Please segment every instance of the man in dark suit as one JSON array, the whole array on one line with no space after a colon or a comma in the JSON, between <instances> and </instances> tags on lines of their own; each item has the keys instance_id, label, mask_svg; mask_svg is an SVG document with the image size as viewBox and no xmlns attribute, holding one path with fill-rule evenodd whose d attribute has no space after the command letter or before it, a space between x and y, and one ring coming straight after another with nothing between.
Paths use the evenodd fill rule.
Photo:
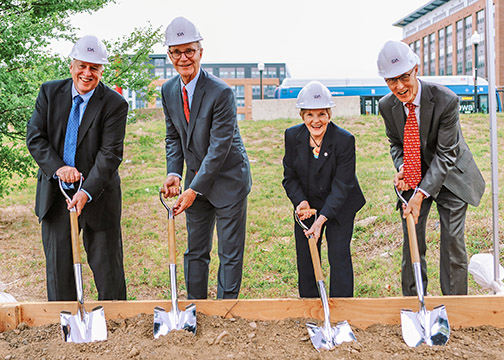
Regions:
<instances>
[{"instance_id":1,"label":"man in dark suit","mask_svg":"<svg viewBox=\"0 0 504 360\"><path fill-rule=\"evenodd\" d=\"M53 301L76 300L76 289L74 279L68 210L75 206L79 219L79 227L83 229L83 240L89 264L93 272L99 300L126 300L126 295L120 222L121 214L121 192L118 168L122 160L124 138L128 104L119 94L101 83L104 64L108 64L106 48L100 40L93 36L85 36L76 42L70 55L72 59L70 66L71 78L42 84L36 103L34 112L27 126L27 147L39 166L35 210L41 224L46 263L48 300ZM59 189L58 178L67 183L72 201L67 205ZM81 173L84 178L80 192L70 184L80 180Z\"/></svg>"},{"instance_id":2,"label":"man in dark suit","mask_svg":"<svg viewBox=\"0 0 504 360\"><path fill-rule=\"evenodd\" d=\"M485 187L484 180L462 135L459 119L459 101L457 96L447 88L417 79L419 59L405 43L390 40L383 47L378 57L378 74L386 80L391 92L379 101L379 109L385 123L386 131L390 144L390 152L397 172L394 177L394 184L409 199L407 207L401 208L404 238L402 269L402 287L404 296L416 295L415 283L411 261L405 217L411 213L415 220L420 254L424 294L427 290L427 277L425 232L427 219L432 202L436 202L440 220L440 279L442 293L446 295L460 295L467 294L467 257L464 239L465 216L468 204L478 206ZM414 137L407 134L412 125L416 128ZM418 161L414 160L415 156L406 148L418 152Z\"/></svg>"},{"instance_id":3,"label":"man in dark suit","mask_svg":"<svg viewBox=\"0 0 504 360\"><path fill-rule=\"evenodd\" d=\"M251 179L249 161L237 125L235 100L231 88L219 79L201 69L200 64L203 51L201 44L202 37L194 25L185 18L180 17L173 20L166 30L166 43L169 57L179 75L165 83L162 88L162 99L166 122L166 143L167 177L163 185L165 197L178 195L184 160L186 164L185 189L174 205L174 216L185 211L188 235L187 248L184 257L184 272L189 299L207 299L208 274L214 227L217 226L219 260L217 298L238 298L241 283L246 223L247 196L251 188Z\"/></svg>"}]
</instances>

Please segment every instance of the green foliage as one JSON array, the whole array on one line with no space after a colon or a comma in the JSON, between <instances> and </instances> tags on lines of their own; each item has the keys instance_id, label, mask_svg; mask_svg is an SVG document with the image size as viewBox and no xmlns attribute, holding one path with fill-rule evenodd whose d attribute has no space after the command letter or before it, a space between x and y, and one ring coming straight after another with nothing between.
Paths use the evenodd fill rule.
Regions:
<instances>
[{"instance_id":1,"label":"green foliage","mask_svg":"<svg viewBox=\"0 0 504 360\"><path fill-rule=\"evenodd\" d=\"M16 176L26 178L34 175L36 167L24 144L26 124L33 111L39 87L45 81L69 77L69 60L48 52L51 42L57 40L75 40L75 29L70 23L70 16L82 12L93 12L116 0L1 0L0 5L0 189L0 199L13 189L7 186L9 180ZM132 35L118 40L109 42L108 47L112 60L104 75L103 82L110 86L117 85L141 92L149 100L156 90L148 87L151 81L148 75L150 69L146 62L153 45L161 39L160 30L149 27L136 29Z\"/></svg>"}]
</instances>

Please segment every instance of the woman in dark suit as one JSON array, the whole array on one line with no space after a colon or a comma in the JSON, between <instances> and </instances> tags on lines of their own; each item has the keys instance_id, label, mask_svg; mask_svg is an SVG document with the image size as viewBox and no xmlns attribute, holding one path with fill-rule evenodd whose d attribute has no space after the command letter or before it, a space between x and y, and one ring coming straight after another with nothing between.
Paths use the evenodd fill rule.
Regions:
<instances>
[{"instance_id":1,"label":"woman in dark suit","mask_svg":"<svg viewBox=\"0 0 504 360\"><path fill-rule=\"evenodd\" d=\"M299 292L301 297L319 297L307 238L312 234L317 241L320 255L321 235L325 231L328 247L328 255L330 267L330 297L353 297L353 272L350 248L355 214L366 203L355 174L355 138L350 133L331 122L331 109L334 105L330 91L320 82L312 81L305 86L299 94L296 106L299 110L303 123L287 129L285 133L284 179L282 183L288 196L301 220L310 228L305 231L295 223L295 233ZM319 215L316 221L307 214L302 216L300 210L314 208Z\"/></svg>"}]
</instances>

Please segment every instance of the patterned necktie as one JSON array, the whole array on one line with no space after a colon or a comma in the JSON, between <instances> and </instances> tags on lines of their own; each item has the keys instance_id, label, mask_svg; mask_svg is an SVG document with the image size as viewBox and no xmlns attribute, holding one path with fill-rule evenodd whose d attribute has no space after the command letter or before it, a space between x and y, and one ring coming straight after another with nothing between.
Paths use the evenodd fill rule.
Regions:
<instances>
[{"instance_id":1,"label":"patterned necktie","mask_svg":"<svg viewBox=\"0 0 504 360\"><path fill-rule=\"evenodd\" d=\"M409 111L404 130L404 141L403 148L404 152L403 156L404 166L404 180L411 188L415 189L421 180L421 163L420 142L418 126L415 111L415 105L411 103L407 103L406 105Z\"/></svg>"},{"instance_id":2,"label":"patterned necktie","mask_svg":"<svg viewBox=\"0 0 504 360\"><path fill-rule=\"evenodd\" d=\"M84 101L80 95L74 97L73 103L67 125L66 133L65 138L63 160L67 166L75 167L75 157L79 124L80 116L80 104Z\"/></svg>"},{"instance_id":3,"label":"patterned necktie","mask_svg":"<svg viewBox=\"0 0 504 360\"><path fill-rule=\"evenodd\" d=\"M184 112L187 123L189 123L190 115L190 111L189 107L188 96L187 91L185 85L183 88L183 102Z\"/></svg>"}]
</instances>

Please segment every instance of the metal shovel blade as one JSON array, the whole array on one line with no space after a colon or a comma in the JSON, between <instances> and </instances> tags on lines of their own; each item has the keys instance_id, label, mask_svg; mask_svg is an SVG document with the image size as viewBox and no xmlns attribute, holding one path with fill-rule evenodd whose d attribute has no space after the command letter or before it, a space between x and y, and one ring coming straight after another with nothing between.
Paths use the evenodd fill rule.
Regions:
<instances>
[{"instance_id":1,"label":"metal shovel blade","mask_svg":"<svg viewBox=\"0 0 504 360\"><path fill-rule=\"evenodd\" d=\"M326 327L322 328L317 326L314 322L307 322L306 325L311 341L313 345L318 351L323 350L329 350L333 349L336 345L340 345L344 342L356 341L356 338L350 326L347 321L342 321L337 323L337 325L333 327Z\"/></svg>"},{"instance_id":2,"label":"metal shovel blade","mask_svg":"<svg viewBox=\"0 0 504 360\"><path fill-rule=\"evenodd\" d=\"M155 307L154 312L154 338L156 339L163 335L167 335L171 330L184 330L189 331L195 334L196 330L196 304L191 304L186 307L185 311L179 311L179 309L172 308L171 312L166 312L164 308L159 307Z\"/></svg>"},{"instance_id":3,"label":"metal shovel blade","mask_svg":"<svg viewBox=\"0 0 504 360\"><path fill-rule=\"evenodd\" d=\"M83 312L79 309L77 310L77 314L73 315L67 311L61 311L60 315L62 335L64 342L83 343L107 340L107 329L103 306L99 306L94 308L91 313Z\"/></svg>"},{"instance_id":4,"label":"metal shovel blade","mask_svg":"<svg viewBox=\"0 0 504 360\"><path fill-rule=\"evenodd\" d=\"M440 305L429 311L422 309L418 312L414 312L410 310L401 310L401 321L403 338L406 344L411 347L416 347L424 343L429 346L438 345L444 345L448 342L450 334L450 329L446 309L444 305Z\"/></svg>"}]
</instances>

